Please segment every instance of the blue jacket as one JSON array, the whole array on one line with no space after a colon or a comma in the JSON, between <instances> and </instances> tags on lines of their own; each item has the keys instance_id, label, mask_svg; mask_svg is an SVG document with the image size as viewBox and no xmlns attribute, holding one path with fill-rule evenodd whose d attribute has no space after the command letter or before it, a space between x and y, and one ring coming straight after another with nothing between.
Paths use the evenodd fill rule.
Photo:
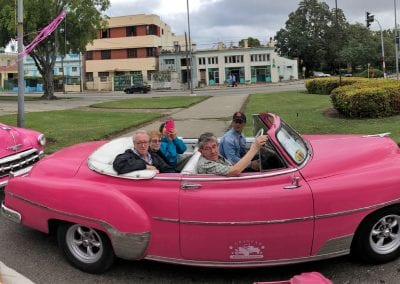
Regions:
<instances>
[{"instance_id":1,"label":"blue jacket","mask_svg":"<svg viewBox=\"0 0 400 284\"><path fill-rule=\"evenodd\" d=\"M244 136L237 132L232 128L228 131L227 131L221 139L219 147L219 153L231 163L234 164L236 163L245 155L246 151L246 141Z\"/></svg>"},{"instance_id":2,"label":"blue jacket","mask_svg":"<svg viewBox=\"0 0 400 284\"><path fill-rule=\"evenodd\" d=\"M176 168L178 158L178 154L183 154L186 150L186 146L182 140L178 138L173 139L175 140L170 140L165 136L163 136L161 142L160 150L167 160L168 164L174 168Z\"/></svg>"}]
</instances>

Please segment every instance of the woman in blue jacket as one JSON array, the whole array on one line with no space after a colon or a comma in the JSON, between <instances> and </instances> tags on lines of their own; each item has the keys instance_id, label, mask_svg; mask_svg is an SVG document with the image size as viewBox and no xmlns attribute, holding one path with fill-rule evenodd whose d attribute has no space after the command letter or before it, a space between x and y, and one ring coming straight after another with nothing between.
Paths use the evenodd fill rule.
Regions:
<instances>
[{"instance_id":1,"label":"woman in blue jacket","mask_svg":"<svg viewBox=\"0 0 400 284\"><path fill-rule=\"evenodd\" d=\"M160 150L161 152L167 160L168 164L174 168L175 169L177 165L178 157L179 154L183 154L186 150L186 146L183 141L177 137L177 132L175 128L171 129L167 132L166 128L165 127L165 123L162 123L160 127L160 132L163 133L163 138L162 136Z\"/></svg>"}]
</instances>

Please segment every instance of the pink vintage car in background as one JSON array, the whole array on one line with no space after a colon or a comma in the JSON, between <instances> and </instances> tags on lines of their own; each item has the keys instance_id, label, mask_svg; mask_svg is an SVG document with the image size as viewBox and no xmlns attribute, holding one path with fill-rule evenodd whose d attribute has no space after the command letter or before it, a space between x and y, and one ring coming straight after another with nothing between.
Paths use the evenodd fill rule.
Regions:
<instances>
[{"instance_id":1,"label":"pink vintage car in background","mask_svg":"<svg viewBox=\"0 0 400 284\"><path fill-rule=\"evenodd\" d=\"M45 136L37 131L9 126L5 124L0 123L0 191L6 185L10 174L16 176L26 174L31 168L34 163L38 161L44 154L44 147L46 143Z\"/></svg>"},{"instance_id":2,"label":"pink vintage car in background","mask_svg":"<svg viewBox=\"0 0 400 284\"><path fill-rule=\"evenodd\" d=\"M116 257L131 260L147 259L178 264L217 267L251 267L281 265L329 258L351 253L368 262L379 263L393 260L400 255L400 148L386 135L299 135L286 123L274 114L264 113L253 116L253 128L256 134L268 133L269 142L259 153L263 168L260 172L244 173L238 177L229 177L196 174L196 165L199 154L194 147L197 139L185 139L189 150L194 152L181 173L157 174L151 171L139 171L118 176L111 167L115 156L131 146L131 138L120 138L112 141L91 142L69 147L44 158L34 166L28 176L12 178L5 190L5 199L2 205L2 215L16 222L43 232L55 232L61 248L69 261L79 269L92 273L102 272L109 268ZM248 138L249 144L255 138Z\"/></svg>"}]
</instances>

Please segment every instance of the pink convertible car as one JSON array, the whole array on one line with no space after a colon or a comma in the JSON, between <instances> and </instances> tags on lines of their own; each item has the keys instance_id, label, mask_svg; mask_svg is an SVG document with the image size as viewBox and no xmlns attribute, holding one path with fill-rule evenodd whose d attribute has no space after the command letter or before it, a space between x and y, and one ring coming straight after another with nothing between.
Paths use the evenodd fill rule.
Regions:
<instances>
[{"instance_id":1,"label":"pink convertible car","mask_svg":"<svg viewBox=\"0 0 400 284\"><path fill-rule=\"evenodd\" d=\"M39 160L44 154L43 150L46 143L46 140L44 135L36 131L20 128L10 126L0 123L0 191L6 184L10 175L16 176L26 174L31 169L33 164Z\"/></svg>"},{"instance_id":2,"label":"pink convertible car","mask_svg":"<svg viewBox=\"0 0 400 284\"><path fill-rule=\"evenodd\" d=\"M147 259L178 264L217 267L251 267L280 265L324 259L351 253L368 262L379 263L395 259L400 253L400 150L397 144L385 135L299 135L286 123L274 114L265 113L252 116L254 133L268 133L269 143L259 152L263 167L260 172L244 173L238 177L229 177L196 174L196 165L199 154L195 148L196 139L186 139L187 147L193 153L181 173L156 174L150 170L117 175L111 167L115 156L131 146L131 138L121 138L107 142L91 142L69 147L46 157L36 164L28 176L12 178L6 188L2 211L4 216L16 222L43 232L55 232L60 245L68 260L79 269L93 273L103 272L110 267L116 257L131 260ZM255 138L248 138L249 143Z\"/></svg>"}]
</instances>

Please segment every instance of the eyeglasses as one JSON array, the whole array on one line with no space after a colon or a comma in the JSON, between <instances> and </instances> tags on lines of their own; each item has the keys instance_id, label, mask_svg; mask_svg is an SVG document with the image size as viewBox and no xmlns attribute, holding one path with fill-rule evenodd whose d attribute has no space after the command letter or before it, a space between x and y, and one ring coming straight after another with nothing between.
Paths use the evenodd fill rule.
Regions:
<instances>
[{"instance_id":1,"label":"eyeglasses","mask_svg":"<svg viewBox=\"0 0 400 284\"><path fill-rule=\"evenodd\" d=\"M151 139L151 143L161 143L161 139Z\"/></svg>"},{"instance_id":2,"label":"eyeglasses","mask_svg":"<svg viewBox=\"0 0 400 284\"><path fill-rule=\"evenodd\" d=\"M139 141L137 142L133 142L137 145L145 145L149 144L149 141Z\"/></svg>"},{"instance_id":3,"label":"eyeglasses","mask_svg":"<svg viewBox=\"0 0 400 284\"><path fill-rule=\"evenodd\" d=\"M235 119L234 122L238 124L242 124L245 122L243 120L239 120Z\"/></svg>"}]
</instances>

